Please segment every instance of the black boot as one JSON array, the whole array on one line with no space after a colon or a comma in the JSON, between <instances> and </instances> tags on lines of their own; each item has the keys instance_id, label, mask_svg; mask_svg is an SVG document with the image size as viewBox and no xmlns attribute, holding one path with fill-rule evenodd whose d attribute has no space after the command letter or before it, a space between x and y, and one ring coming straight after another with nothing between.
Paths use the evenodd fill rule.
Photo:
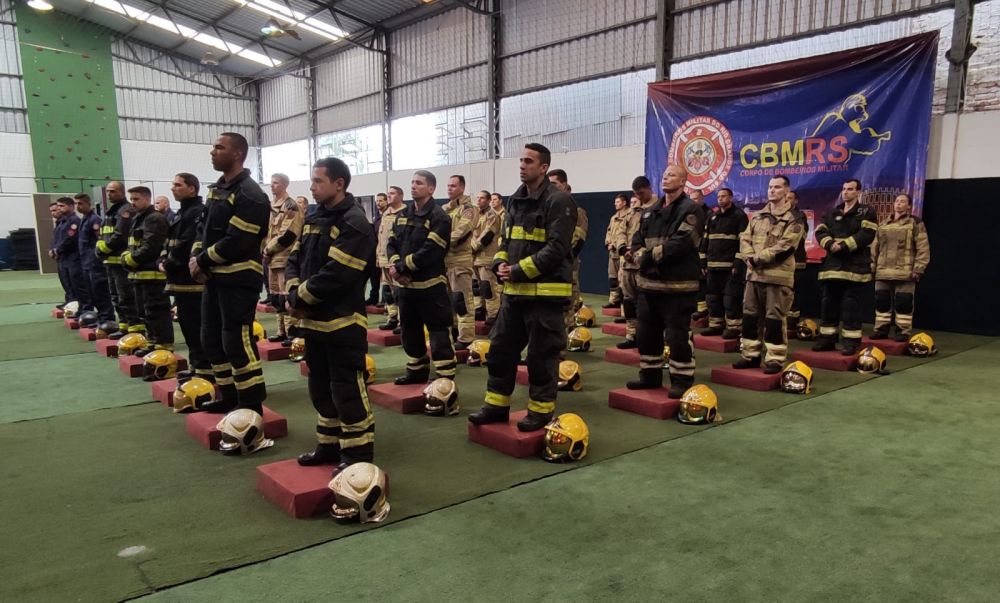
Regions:
<instances>
[{"instance_id":1,"label":"black boot","mask_svg":"<svg viewBox=\"0 0 1000 603\"><path fill-rule=\"evenodd\" d=\"M628 319L627 319L623 317L617 317L612 321L616 324L626 324Z\"/></svg>"},{"instance_id":2,"label":"black boot","mask_svg":"<svg viewBox=\"0 0 1000 603\"><path fill-rule=\"evenodd\" d=\"M746 358L744 357L737 361L732 364L732 368L742 370L742 369L759 368L761 364L761 358L758 356L753 358Z\"/></svg>"},{"instance_id":3,"label":"black boot","mask_svg":"<svg viewBox=\"0 0 1000 603\"><path fill-rule=\"evenodd\" d=\"M298 455L297 461L300 466L335 465L341 462L340 451L339 445L329 444L317 444L316 448L312 451Z\"/></svg>"},{"instance_id":4,"label":"black boot","mask_svg":"<svg viewBox=\"0 0 1000 603\"><path fill-rule=\"evenodd\" d=\"M554 413L540 413L529 410L526 416L521 419L517 422L517 427L520 432L530 432L539 430L545 427L552 419Z\"/></svg>"},{"instance_id":5,"label":"black boot","mask_svg":"<svg viewBox=\"0 0 1000 603\"><path fill-rule=\"evenodd\" d=\"M728 328L723 331L722 336L723 340L733 340L741 338L741 331L738 329L728 329Z\"/></svg>"},{"instance_id":6,"label":"black boot","mask_svg":"<svg viewBox=\"0 0 1000 603\"><path fill-rule=\"evenodd\" d=\"M706 337L715 337L720 336L724 333L724 329L721 327L709 327L709 328L702 330L700 334Z\"/></svg>"},{"instance_id":7,"label":"black boot","mask_svg":"<svg viewBox=\"0 0 1000 603\"><path fill-rule=\"evenodd\" d=\"M812 351L820 352L833 351L836 347L834 338L825 337L821 337L817 339L817 342L811 347Z\"/></svg>"},{"instance_id":8,"label":"black boot","mask_svg":"<svg viewBox=\"0 0 1000 603\"><path fill-rule=\"evenodd\" d=\"M107 338L111 340L118 340L125 336L127 332L120 330L112 333L108 334Z\"/></svg>"},{"instance_id":9,"label":"black boot","mask_svg":"<svg viewBox=\"0 0 1000 603\"><path fill-rule=\"evenodd\" d=\"M693 378L685 377L687 378L678 378L672 377L670 386L668 392L668 397L672 399L680 399L684 394L693 384Z\"/></svg>"},{"instance_id":10,"label":"black boot","mask_svg":"<svg viewBox=\"0 0 1000 603\"><path fill-rule=\"evenodd\" d=\"M399 327L398 319L394 318L390 318L387 322L383 324L378 326L379 330L387 331L391 331Z\"/></svg>"},{"instance_id":11,"label":"black boot","mask_svg":"<svg viewBox=\"0 0 1000 603\"><path fill-rule=\"evenodd\" d=\"M783 367L781 363L776 361L770 361L765 364L763 372L769 375L777 374L781 372Z\"/></svg>"},{"instance_id":12,"label":"black boot","mask_svg":"<svg viewBox=\"0 0 1000 603\"><path fill-rule=\"evenodd\" d=\"M633 340L626 340L619 343L615 346L619 349L634 349L638 347L637 343Z\"/></svg>"},{"instance_id":13,"label":"black boot","mask_svg":"<svg viewBox=\"0 0 1000 603\"><path fill-rule=\"evenodd\" d=\"M909 342L911 335L908 333L896 333L898 334L894 337L894 341L900 343Z\"/></svg>"},{"instance_id":14,"label":"black boot","mask_svg":"<svg viewBox=\"0 0 1000 603\"><path fill-rule=\"evenodd\" d=\"M869 339L874 340L880 340L889 338L889 333L890 327L887 326L883 328L879 328L875 329L869 337Z\"/></svg>"},{"instance_id":15,"label":"black boot","mask_svg":"<svg viewBox=\"0 0 1000 603\"><path fill-rule=\"evenodd\" d=\"M626 382L626 387L631 390L654 389L661 388L663 384L663 371L660 369L639 369L639 379Z\"/></svg>"},{"instance_id":16,"label":"black boot","mask_svg":"<svg viewBox=\"0 0 1000 603\"><path fill-rule=\"evenodd\" d=\"M237 408L237 401L228 401L220 399L205 403L198 409L201 411L214 414L226 414Z\"/></svg>"},{"instance_id":17,"label":"black boot","mask_svg":"<svg viewBox=\"0 0 1000 603\"><path fill-rule=\"evenodd\" d=\"M844 356L851 356L856 355L860 346L860 340L856 340L852 339L849 340L845 339L841 347L841 354Z\"/></svg>"},{"instance_id":18,"label":"black boot","mask_svg":"<svg viewBox=\"0 0 1000 603\"><path fill-rule=\"evenodd\" d=\"M621 305L620 304L610 303L611 302L601 305L602 309L608 309L617 308Z\"/></svg>"},{"instance_id":19,"label":"black boot","mask_svg":"<svg viewBox=\"0 0 1000 603\"><path fill-rule=\"evenodd\" d=\"M484 321L486 317L486 310L483 306L479 308L476 308L475 313L475 321Z\"/></svg>"},{"instance_id":20,"label":"black boot","mask_svg":"<svg viewBox=\"0 0 1000 603\"><path fill-rule=\"evenodd\" d=\"M427 383L429 376L429 370L416 372L407 371L405 375L397 378L393 381L397 385L421 384Z\"/></svg>"},{"instance_id":21,"label":"black boot","mask_svg":"<svg viewBox=\"0 0 1000 603\"><path fill-rule=\"evenodd\" d=\"M286 334L282 333L278 333L267 338L267 341L273 343L285 342L288 338Z\"/></svg>"},{"instance_id":22,"label":"black boot","mask_svg":"<svg viewBox=\"0 0 1000 603\"><path fill-rule=\"evenodd\" d=\"M475 425L481 425L493 423L506 423L509 419L509 407L503 407L490 404L484 404L478 412L470 414L468 420Z\"/></svg>"}]
</instances>

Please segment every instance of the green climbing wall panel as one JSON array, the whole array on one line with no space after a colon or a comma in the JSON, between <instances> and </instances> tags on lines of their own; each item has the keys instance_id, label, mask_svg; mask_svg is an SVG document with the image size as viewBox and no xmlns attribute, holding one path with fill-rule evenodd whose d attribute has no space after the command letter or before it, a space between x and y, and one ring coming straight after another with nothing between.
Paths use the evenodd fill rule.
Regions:
<instances>
[{"instance_id":1,"label":"green climbing wall panel","mask_svg":"<svg viewBox=\"0 0 1000 603\"><path fill-rule=\"evenodd\" d=\"M21 51L23 76L37 187L37 191L73 194L121 177L123 172L112 58L110 32L103 28L77 20L57 12L39 13L19 2L16 6L17 27Z\"/></svg>"}]
</instances>

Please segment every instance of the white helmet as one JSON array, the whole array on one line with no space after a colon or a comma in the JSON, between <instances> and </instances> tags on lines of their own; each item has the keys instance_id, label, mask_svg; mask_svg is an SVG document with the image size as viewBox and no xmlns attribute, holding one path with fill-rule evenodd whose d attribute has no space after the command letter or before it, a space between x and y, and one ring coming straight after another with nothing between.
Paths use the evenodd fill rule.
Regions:
<instances>
[{"instance_id":1,"label":"white helmet","mask_svg":"<svg viewBox=\"0 0 1000 603\"><path fill-rule=\"evenodd\" d=\"M331 510L332 517L339 522L351 522L356 521L363 523L383 521L389 515L390 505L386 497L386 475L380 468L370 462L353 463L338 473L329 484L329 488L333 492L334 500Z\"/></svg>"},{"instance_id":2,"label":"white helmet","mask_svg":"<svg viewBox=\"0 0 1000 603\"><path fill-rule=\"evenodd\" d=\"M227 454L248 454L272 446L274 442L264 436L263 421L262 416L251 409L241 408L230 412L217 424L217 428L221 433L220 450Z\"/></svg>"},{"instance_id":3,"label":"white helmet","mask_svg":"<svg viewBox=\"0 0 1000 603\"><path fill-rule=\"evenodd\" d=\"M425 413L429 415L438 416L452 416L458 414L461 408L457 401L458 397L457 387L453 379L446 378L438 378L429 384L423 391L425 399Z\"/></svg>"},{"instance_id":4,"label":"white helmet","mask_svg":"<svg viewBox=\"0 0 1000 603\"><path fill-rule=\"evenodd\" d=\"M76 317L79 312L79 301L70 301L64 305L63 310L63 316L66 318L72 318Z\"/></svg>"}]
</instances>

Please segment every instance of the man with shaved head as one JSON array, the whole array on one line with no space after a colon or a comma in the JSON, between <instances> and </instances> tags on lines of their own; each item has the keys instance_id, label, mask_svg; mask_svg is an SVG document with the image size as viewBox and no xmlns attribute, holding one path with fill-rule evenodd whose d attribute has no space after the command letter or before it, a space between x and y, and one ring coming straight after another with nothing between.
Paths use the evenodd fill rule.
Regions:
<instances>
[{"instance_id":1,"label":"man with shaved head","mask_svg":"<svg viewBox=\"0 0 1000 603\"><path fill-rule=\"evenodd\" d=\"M110 339L118 339L125 335L129 329L138 330L141 324L135 302L134 291L128 280L127 273L121 263L121 254L127 250L129 234L134 215L134 209L127 200L125 187L120 181L112 181L105 187L106 197L110 205L105 214L100 233L101 237L96 246L97 257L103 261L107 271L112 303L117 314L119 330L109 335Z\"/></svg>"},{"instance_id":2,"label":"man with shaved head","mask_svg":"<svg viewBox=\"0 0 1000 603\"><path fill-rule=\"evenodd\" d=\"M156 212L163 214L166 218L168 225L172 222L176 214L170 207L169 199L165 196L161 195L160 196L156 196L153 202L153 207Z\"/></svg>"},{"instance_id":3,"label":"man with shaved head","mask_svg":"<svg viewBox=\"0 0 1000 603\"><path fill-rule=\"evenodd\" d=\"M628 389L657 389L663 386L664 340L669 347L670 398L680 398L687 389L693 385L695 364L690 337L690 317L696 306L701 272L700 268L699 249L704 226L700 209L684 192L688 174L683 166L669 165L663 173L661 184L664 196L650 208L643 210L639 229L625 255L639 266L635 281L638 289L637 309L638 325L636 337L640 359L639 379L627 382Z\"/></svg>"}]
</instances>

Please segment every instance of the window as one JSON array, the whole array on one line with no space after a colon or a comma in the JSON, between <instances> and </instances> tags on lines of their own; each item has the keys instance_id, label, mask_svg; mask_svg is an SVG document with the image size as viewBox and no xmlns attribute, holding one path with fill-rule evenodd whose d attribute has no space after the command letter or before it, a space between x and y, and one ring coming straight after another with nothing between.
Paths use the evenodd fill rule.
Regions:
<instances>
[{"instance_id":1,"label":"window","mask_svg":"<svg viewBox=\"0 0 1000 603\"><path fill-rule=\"evenodd\" d=\"M469 105L394 120L391 125L393 169L415 169L435 166L464 164L488 159L488 120L486 102Z\"/></svg>"},{"instance_id":2,"label":"window","mask_svg":"<svg viewBox=\"0 0 1000 603\"><path fill-rule=\"evenodd\" d=\"M344 161L351 170L352 175L375 173L383 170L383 156L382 125L375 125L367 127L324 134L317 137L317 158L330 157L337 157Z\"/></svg>"},{"instance_id":3,"label":"window","mask_svg":"<svg viewBox=\"0 0 1000 603\"><path fill-rule=\"evenodd\" d=\"M310 181L310 153L308 140L302 140L261 148L261 161L263 170L262 179L268 181L273 173L282 173L288 176L291 181Z\"/></svg>"}]
</instances>

